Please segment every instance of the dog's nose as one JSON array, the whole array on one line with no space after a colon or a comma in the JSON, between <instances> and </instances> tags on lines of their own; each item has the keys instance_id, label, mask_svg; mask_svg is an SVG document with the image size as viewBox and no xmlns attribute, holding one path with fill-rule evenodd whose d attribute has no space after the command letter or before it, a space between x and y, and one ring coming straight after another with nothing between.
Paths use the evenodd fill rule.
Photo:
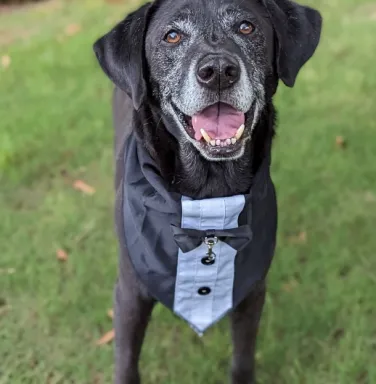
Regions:
<instances>
[{"instance_id":1,"label":"dog's nose","mask_svg":"<svg viewBox=\"0 0 376 384\"><path fill-rule=\"evenodd\" d=\"M199 61L197 68L196 76L199 83L208 88L213 90L229 88L239 80L240 76L240 69L236 60L226 55L208 55Z\"/></svg>"}]
</instances>

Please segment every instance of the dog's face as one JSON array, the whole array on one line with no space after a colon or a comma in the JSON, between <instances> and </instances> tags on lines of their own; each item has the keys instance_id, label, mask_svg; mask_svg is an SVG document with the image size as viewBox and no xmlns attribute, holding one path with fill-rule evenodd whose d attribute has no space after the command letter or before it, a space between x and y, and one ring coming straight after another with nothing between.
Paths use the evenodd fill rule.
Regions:
<instances>
[{"instance_id":1,"label":"dog's face","mask_svg":"<svg viewBox=\"0 0 376 384\"><path fill-rule=\"evenodd\" d=\"M310 8L301 6L288 0L158 0L153 3L145 5L128 17L95 44L95 51L103 69L112 80L132 97L136 109L151 96L159 102L161 113L174 123L168 128L182 146L194 146L206 159L215 161L236 159L242 156L266 102L268 79L282 79L287 86L292 86L301 67L312 55L318 43L321 29L321 18L318 12Z\"/></svg>"},{"instance_id":2,"label":"dog's face","mask_svg":"<svg viewBox=\"0 0 376 384\"><path fill-rule=\"evenodd\" d=\"M205 158L212 160L220 160L234 158L241 156L264 104L265 88L265 77L273 71L273 27L267 20L267 10L255 2L240 0L217 1L187 0L181 3L171 0L163 2L151 19L146 33L145 52L150 74L152 91L160 103L163 113L170 115L178 129L174 134L181 142L187 141L193 144Z\"/></svg>"}]
</instances>

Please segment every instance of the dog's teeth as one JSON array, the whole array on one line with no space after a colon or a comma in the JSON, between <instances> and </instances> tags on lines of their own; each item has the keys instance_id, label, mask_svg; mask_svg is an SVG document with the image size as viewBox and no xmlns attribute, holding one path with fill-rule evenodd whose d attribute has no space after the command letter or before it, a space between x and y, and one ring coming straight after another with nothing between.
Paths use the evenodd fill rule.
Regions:
<instances>
[{"instance_id":1,"label":"dog's teeth","mask_svg":"<svg viewBox=\"0 0 376 384\"><path fill-rule=\"evenodd\" d=\"M236 140L239 140L242 135L243 135L245 127L244 124L242 124L237 131L235 136Z\"/></svg>"},{"instance_id":2,"label":"dog's teeth","mask_svg":"<svg viewBox=\"0 0 376 384\"><path fill-rule=\"evenodd\" d=\"M203 129L200 129L200 131L203 137L207 143L210 143L211 139L207 132Z\"/></svg>"},{"instance_id":3,"label":"dog's teeth","mask_svg":"<svg viewBox=\"0 0 376 384\"><path fill-rule=\"evenodd\" d=\"M221 140L217 139L216 141L216 145L219 146L221 144Z\"/></svg>"},{"instance_id":4,"label":"dog's teeth","mask_svg":"<svg viewBox=\"0 0 376 384\"><path fill-rule=\"evenodd\" d=\"M211 140L210 142L211 146L215 146L216 145L216 141L215 140Z\"/></svg>"},{"instance_id":5,"label":"dog's teeth","mask_svg":"<svg viewBox=\"0 0 376 384\"><path fill-rule=\"evenodd\" d=\"M226 139L226 145L230 145L231 143L231 139Z\"/></svg>"},{"instance_id":6,"label":"dog's teeth","mask_svg":"<svg viewBox=\"0 0 376 384\"><path fill-rule=\"evenodd\" d=\"M231 137L231 144L235 144L237 140L234 136L232 139Z\"/></svg>"}]
</instances>

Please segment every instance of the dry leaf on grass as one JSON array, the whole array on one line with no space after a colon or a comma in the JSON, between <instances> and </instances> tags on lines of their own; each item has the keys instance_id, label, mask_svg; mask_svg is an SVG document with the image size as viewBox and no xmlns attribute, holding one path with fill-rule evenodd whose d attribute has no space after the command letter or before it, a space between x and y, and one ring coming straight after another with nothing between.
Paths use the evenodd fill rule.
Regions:
<instances>
[{"instance_id":1,"label":"dry leaf on grass","mask_svg":"<svg viewBox=\"0 0 376 384\"><path fill-rule=\"evenodd\" d=\"M345 334L345 330L342 328L339 328L335 329L332 333L332 335L331 335L334 340L337 341L343 338Z\"/></svg>"},{"instance_id":2,"label":"dry leaf on grass","mask_svg":"<svg viewBox=\"0 0 376 384\"><path fill-rule=\"evenodd\" d=\"M16 272L15 268L7 268L3 269L0 269L0 274L14 274Z\"/></svg>"},{"instance_id":3,"label":"dry leaf on grass","mask_svg":"<svg viewBox=\"0 0 376 384\"><path fill-rule=\"evenodd\" d=\"M365 201L368 202L375 202L376 200L376 195L370 191L367 191L365 194Z\"/></svg>"},{"instance_id":4,"label":"dry leaf on grass","mask_svg":"<svg viewBox=\"0 0 376 384\"><path fill-rule=\"evenodd\" d=\"M93 378L92 384L103 384L105 382L104 375L103 373L97 373L99 372L95 373L94 377Z\"/></svg>"},{"instance_id":5,"label":"dry leaf on grass","mask_svg":"<svg viewBox=\"0 0 376 384\"><path fill-rule=\"evenodd\" d=\"M282 285L282 290L286 292L291 292L296 288L297 288L299 284L297 280L293 279L287 282Z\"/></svg>"},{"instance_id":6,"label":"dry leaf on grass","mask_svg":"<svg viewBox=\"0 0 376 384\"><path fill-rule=\"evenodd\" d=\"M337 136L336 139L336 146L339 148L344 148L346 144L346 142L343 136Z\"/></svg>"},{"instance_id":7,"label":"dry leaf on grass","mask_svg":"<svg viewBox=\"0 0 376 384\"><path fill-rule=\"evenodd\" d=\"M113 309L109 309L107 312L108 317L112 319L113 319L114 315L114 313Z\"/></svg>"},{"instance_id":8,"label":"dry leaf on grass","mask_svg":"<svg viewBox=\"0 0 376 384\"><path fill-rule=\"evenodd\" d=\"M96 343L96 345L100 346L101 345L107 344L109 343L114 339L115 333L114 329L112 329L112 330L104 334Z\"/></svg>"},{"instance_id":9,"label":"dry leaf on grass","mask_svg":"<svg viewBox=\"0 0 376 384\"><path fill-rule=\"evenodd\" d=\"M293 235L288 237L288 241L293 244L305 244L307 241L307 234L305 231L301 231L301 232L295 235Z\"/></svg>"},{"instance_id":10,"label":"dry leaf on grass","mask_svg":"<svg viewBox=\"0 0 376 384\"><path fill-rule=\"evenodd\" d=\"M67 261L68 257L68 254L62 249L58 249L56 252L56 256L59 261L65 261L63 262Z\"/></svg>"},{"instance_id":11,"label":"dry leaf on grass","mask_svg":"<svg viewBox=\"0 0 376 384\"><path fill-rule=\"evenodd\" d=\"M73 183L73 187L78 190L86 194L91 195L95 193L95 189L86 183L81 180L77 180Z\"/></svg>"},{"instance_id":12,"label":"dry leaf on grass","mask_svg":"<svg viewBox=\"0 0 376 384\"><path fill-rule=\"evenodd\" d=\"M74 24L69 24L65 29L65 34L68 36L73 36L80 32L81 30L81 26L78 24L72 23Z\"/></svg>"},{"instance_id":13,"label":"dry leaf on grass","mask_svg":"<svg viewBox=\"0 0 376 384\"><path fill-rule=\"evenodd\" d=\"M6 69L10 66L11 62L11 59L9 55L3 55L1 58L1 64L4 69Z\"/></svg>"},{"instance_id":14,"label":"dry leaf on grass","mask_svg":"<svg viewBox=\"0 0 376 384\"><path fill-rule=\"evenodd\" d=\"M0 316L2 316L9 312L12 309L11 306L2 306L4 307L0 307Z\"/></svg>"}]
</instances>

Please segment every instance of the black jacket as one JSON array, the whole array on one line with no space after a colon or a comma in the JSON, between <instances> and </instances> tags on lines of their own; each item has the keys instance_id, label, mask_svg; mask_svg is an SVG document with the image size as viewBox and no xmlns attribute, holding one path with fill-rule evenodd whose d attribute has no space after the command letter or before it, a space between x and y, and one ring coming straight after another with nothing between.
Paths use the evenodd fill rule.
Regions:
<instances>
[{"instance_id":1,"label":"black jacket","mask_svg":"<svg viewBox=\"0 0 376 384\"><path fill-rule=\"evenodd\" d=\"M125 116L120 104L115 110L114 120L115 128L116 166L116 225L120 248L120 258L129 256L137 275L148 289L150 294L187 321L200 334L241 302L257 283L266 276L274 254L277 224L277 211L275 191L270 175L270 155L265 159L254 177L251 190L244 195L221 198L198 200L192 200L173 191L173 186L167 184L160 174L157 166L141 142L137 140L134 130L135 120ZM209 248L205 243L216 237L217 242L212 248L212 254L207 255ZM121 99L115 95L114 103L122 103ZM120 270L119 279L124 275Z\"/></svg>"}]
</instances>

